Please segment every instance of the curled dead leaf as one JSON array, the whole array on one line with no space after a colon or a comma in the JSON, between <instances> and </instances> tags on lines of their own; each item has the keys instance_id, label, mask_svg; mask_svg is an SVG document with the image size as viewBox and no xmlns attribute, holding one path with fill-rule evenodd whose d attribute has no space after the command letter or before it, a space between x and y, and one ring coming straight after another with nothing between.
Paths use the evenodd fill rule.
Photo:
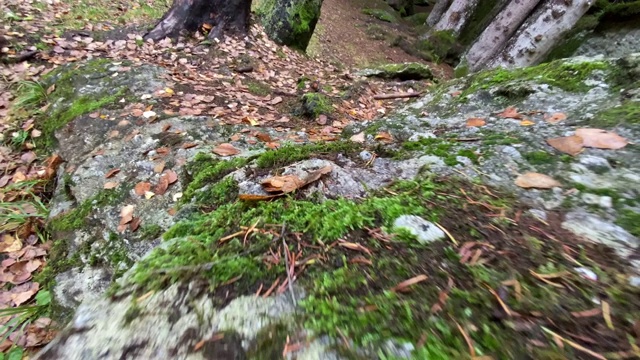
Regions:
<instances>
[{"instance_id":1,"label":"curled dead leaf","mask_svg":"<svg viewBox=\"0 0 640 360\"><path fill-rule=\"evenodd\" d=\"M128 206L124 206L121 210L120 216L121 218L120 225L124 225L127 224L132 221L133 217L133 214L135 207L134 205L126 205Z\"/></svg>"},{"instance_id":2,"label":"curled dead leaf","mask_svg":"<svg viewBox=\"0 0 640 360\"><path fill-rule=\"evenodd\" d=\"M231 144L228 143L224 143L219 145L215 148L213 150L214 153L220 156L229 156L236 155L240 153L240 151Z\"/></svg>"},{"instance_id":3,"label":"curled dead leaf","mask_svg":"<svg viewBox=\"0 0 640 360\"><path fill-rule=\"evenodd\" d=\"M466 124L467 127L480 127L486 125L486 122L484 118L480 118L474 117L475 118L471 118L467 119Z\"/></svg>"},{"instance_id":4,"label":"curled dead leaf","mask_svg":"<svg viewBox=\"0 0 640 360\"><path fill-rule=\"evenodd\" d=\"M400 283L391 289L391 291L398 292L402 292L407 291L409 287L416 284L427 280L428 278L426 275L422 274L420 275L419 275L404 281Z\"/></svg>"},{"instance_id":5,"label":"curled dead leaf","mask_svg":"<svg viewBox=\"0 0 640 360\"><path fill-rule=\"evenodd\" d=\"M515 181L515 184L520 187L527 188L550 189L554 187L561 187L561 184L550 176L538 173L529 172L519 176Z\"/></svg>"},{"instance_id":6,"label":"curled dead leaf","mask_svg":"<svg viewBox=\"0 0 640 360\"><path fill-rule=\"evenodd\" d=\"M555 149L567 154L574 156L580 153L583 149L583 140L580 136L572 135L574 136L561 137L548 139L547 143Z\"/></svg>"},{"instance_id":7,"label":"curled dead leaf","mask_svg":"<svg viewBox=\"0 0 640 360\"><path fill-rule=\"evenodd\" d=\"M108 190L113 189L118 187L119 183L117 182L108 182L104 184L103 188Z\"/></svg>"},{"instance_id":8,"label":"curled dead leaf","mask_svg":"<svg viewBox=\"0 0 640 360\"><path fill-rule=\"evenodd\" d=\"M600 129L581 128L576 130L576 135L582 138L584 146L601 149L619 149L625 147L629 142L625 138L618 135L617 134Z\"/></svg>"},{"instance_id":9,"label":"curled dead leaf","mask_svg":"<svg viewBox=\"0 0 640 360\"><path fill-rule=\"evenodd\" d=\"M513 107L507 107L505 110L497 114L497 116L505 118L520 119L524 118L522 114L518 113L517 108Z\"/></svg>"},{"instance_id":10,"label":"curled dead leaf","mask_svg":"<svg viewBox=\"0 0 640 360\"><path fill-rule=\"evenodd\" d=\"M139 196L143 196L146 192L150 190L151 186L151 184L147 182L140 182L135 185L134 190L135 194Z\"/></svg>"},{"instance_id":11,"label":"curled dead leaf","mask_svg":"<svg viewBox=\"0 0 640 360\"><path fill-rule=\"evenodd\" d=\"M105 174L105 178L110 178L114 176L120 172L120 169L118 168L116 168L111 170Z\"/></svg>"}]
</instances>

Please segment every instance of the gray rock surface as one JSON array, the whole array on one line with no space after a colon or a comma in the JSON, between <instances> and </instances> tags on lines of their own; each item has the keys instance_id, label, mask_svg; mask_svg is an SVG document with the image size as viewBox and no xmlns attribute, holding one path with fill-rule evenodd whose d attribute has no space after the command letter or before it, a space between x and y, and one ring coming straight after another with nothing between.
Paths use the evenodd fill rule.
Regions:
<instances>
[{"instance_id":1,"label":"gray rock surface","mask_svg":"<svg viewBox=\"0 0 640 360\"><path fill-rule=\"evenodd\" d=\"M403 229L407 230L416 237L419 242L423 244L427 244L445 238L446 234L435 224L415 215L404 215L397 218L394 222L393 226L397 229Z\"/></svg>"}]
</instances>

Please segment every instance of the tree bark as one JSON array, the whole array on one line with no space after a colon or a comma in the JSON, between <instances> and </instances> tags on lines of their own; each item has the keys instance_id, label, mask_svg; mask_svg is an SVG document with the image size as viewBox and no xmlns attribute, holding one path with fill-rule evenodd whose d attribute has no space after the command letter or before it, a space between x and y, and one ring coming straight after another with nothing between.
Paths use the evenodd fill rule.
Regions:
<instances>
[{"instance_id":1,"label":"tree bark","mask_svg":"<svg viewBox=\"0 0 640 360\"><path fill-rule=\"evenodd\" d=\"M530 66L543 61L553 47L577 22L588 10L592 4L592 0L545 0L541 4L508 42L505 48L495 57L487 63L487 68L505 67L509 68Z\"/></svg>"},{"instance_id":2,"label":"tree bark","mask_svg":"<svg viewBox=\"0 0 640 360\"><path fill-rule=\"evenodd\" d=\"M426 22L428 26L432 27L439 22L444 14L451 4L451 0L438 0L434 6L427 19Z\"/></svg>"},{"instance_id":3,"label":"tree bark","mask_svg":"<svg viewBox=\"0 0 640 360\"><path fill-rule=\"evenodd\" d=\"M168 37L176 37L184 30L190 32L198 30L201 26L206 24L210 29L208 37L211 39L220 39L223 34L228 32L232 33L245 34L248 30L251 5L251 0L174 0L172 7L168 10L159 22L150 32L145 35L145 39L159 40Z\"/></svg>"},{"instance_id":4,"label":"tree bark","mask_svg":"<svg viewBox=\"0 0 640 360\"><path fill-rule=\"evenodd\" d=\"M507 42L513 35L527 18L541 0L512 0L489 25L474 42L466 54L465 58L469 71L474 72L482 68L487 62L504 48Z\"/></svg>"},{"instance_id":5,"label":"tree bark","mask_svg":"<svg viewBox=\"0 0 640 360\"><path fill-rule=\"evenodd\" d=\"M450 6L439 21L433 28L434 31L451 31L455 36L459 35L461 31L467 23L477 6L479 0L453 0Z\"/></svg>"}]
</instances>

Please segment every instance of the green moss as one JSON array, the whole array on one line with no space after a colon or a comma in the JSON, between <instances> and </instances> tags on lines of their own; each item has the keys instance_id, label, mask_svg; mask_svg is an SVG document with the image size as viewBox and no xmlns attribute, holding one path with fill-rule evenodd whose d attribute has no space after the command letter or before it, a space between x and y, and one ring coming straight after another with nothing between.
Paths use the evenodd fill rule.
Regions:
<instances>
[{"instance_id":1,"label":"green moss","mask_svg":"<svg viewBox=\"0 0 640 360\"><path fill-rule=\"evenodd\" d=\"M244 81L250 93L254 95L261 96L266 96L272 93L272 90L269 85L266 84L262 82L251 79L249 79Z\"/></svg>"},{"instance_id":2,"label":"green moss","mask_svg":"<svg viewBox=\"0 0 640 360\"><path fill-rule=\"evenodd\" d=\"M424 54L425 60L433 59L436 62L441 62L450 57L455 55L457 44L457 40L451 31L435 31L429 33L428 39L417 40L414 44L414 48L418 51Z\"/></svg>"},{"instance_id":3,"label":"green moss","mask_svg":"<svg viewBox=\"0 0 640 360\"><path fill-rule=\"evenodd\" d=\"M183 192L182 203L188 203L195 199L197 202L207 206L214 206L222 201L234 199L237 194L237 184L231 179L221 182L219 182L224 176L240 168L249 162L250 158L237 158L227 161L215 159L210 155L201 153L197 155L193 161L186 168L187 172L191 174L185 182L188 184ZM211 186L209 190L201 190L207 186ZM225 193L226 189L231 192Z\"/></svg>"},{"instance_id":4,"label":"green moss","mask_svg":"<svg viewBox=\"0 0 640 360\"><path fill-rule=\"evenodd\" d=\"M256 13L261 19L263 25L267 31L277 42L297 48L304 51L308 45L320 15L321 1L317 0L307 0L287 2L287 7L273 0L264 0L256 7Z\"/></svg>"},{"instance_id":5,"label":"green moss","mask_svg":"<svg viewBox=\"0 0 640 360\"><path fill-rule=\"evenodd\" d=\"M286 145L274 151L269 151L262 154L256 159L256 164L259 168L266 169L274 169L280 167L299 161L308 159L312 157L320 157L324 155L335 154L352 154L361 150L358 144L347 141L338 141L338 142L314 144L300 146L296 145Z\"/></svg>"},{"instance_id":6,"label":"green moss","mask_svg":"<svg viewBox=\"0 0 640 360\"><path fill-rule=\"evenodd\" d=\"M255 340L251 345L247 353L247 358L253 360L267 360L278 359L282 357L282 352L287 342L287 336L291 332L288 326L282 323L276 323L261 330L256 336Z\"/></svg>"},{"instance_id":7,"label":"green moss","mask_svg":"<svg viewBox=\"0 0 640 360\"><path fill-rule=\"evenodd\" d=\"M142 225L138 233L139 237L144 240L152 240L158 238L162 235L164 231L161 226L160 226L156 224L151 224L147 225Z\"/></svg>"},{"instance_id":8,"label":"green moss","mask_svg":"<svg viewBox=\"0 0 640 360\"><path fill-rule=\"evenodd\" d=\"M97 194L78 205L72 210L57 216L49 221L48 228L52 231L68 231L82 228L86 222L93 209L118 203L124 198L131 189L131 187L121 186L119 188L111 190L102 190Z\"/></svg>"},{"instance_id":9,"label":"green moss","mask_svg":"<svg viewBox=\"0 0 640 360\"><path fill-rule=\"evenodd\" d=\"M545 151L535 151L522 154L524 159L528 161L531 165L544 165L554 161L555 157L551 154Z\"/></svg>"},{"instance_id":10,"label":"green moss","mask_svg":"<svg viewBox=\"0 0 640 360\"><path fill-rule=\"evenodd\" d=\"M552 62L530 67L515 69L500 69L484 71L473 76L468 79L468 86L458 98L462 100L467 96L480 90L493 88L500 86L513 85L509 83L517 82L530 81L548 84L569 92L586 92L591 88L584 83L591 75L595 71L610 71L610 65L603 61L579 62L572 63L565 60L558 60Z\"/></svg>"},{"instance_id":11,"label":"green moss","mask_svg":"<svg viewBox=\"0 0 640 360\"><path fill-rule=\"evenodd\" d=\"M633 235L640 238L640 212L630 209L624 209L619 213L616 223Z\"/></svg>"},{"instance_id":12,"label":"green moss","mask_svg":"<svg viewBox=\"0 0 640 360\"><path fill-rule=\"evenodd\" d=\"M421 12L405 17L404 20L413 26L419 27L425 25L427 19L429 15L429 13L425 12Z\"/></svg>"},{"instance_id":13,"label":"green moss","mask_svg":"<svg viewBox=\"0 0 640 360\"><path fill-rule=\"evenodd\" d=\"M365 8L362 11L363 14L368 15L377 19L385 22L394 23L398 21L397 17L392 13L388 11L380 9Z\"/></svg>"},{"instance_id":14,"label":"green moss","mask_svg":"<svg viewBox=\"0 0 640 360\"><path fill-rule=\"evenodd\" d=\"M614 127L620 125L635 125L640 124L640 101L626 100L621 105L609 108L598 113L597 113L593 119L589 121L589 125L604 127Z\"/></svg>"},{"instance_id":15,"label":"green moss","mask_svg":"<svg viewBox=\"0 0 640 360\"><path fill-rule=\"evenodd\" d=\"M411 62L407 63L394 63L381 65L371 69L365 70L365 76L376 77L387 79L414 80L432 79L433 75L430 67L420 63Z\"/></svg>"},{"instance_id":16,"label":"green moss","mask_svg":"<svg viewBox=\"0 0 640 360\"><path fill-rule=\"evenodd\" d=\"M299 112L301 115L310 117L316 119L320 114L328 115L333 113L334 111L331 100L325 95L320 93L307 93L302 96L301 101L301 108Z\"/></svg>"}]
</instances>

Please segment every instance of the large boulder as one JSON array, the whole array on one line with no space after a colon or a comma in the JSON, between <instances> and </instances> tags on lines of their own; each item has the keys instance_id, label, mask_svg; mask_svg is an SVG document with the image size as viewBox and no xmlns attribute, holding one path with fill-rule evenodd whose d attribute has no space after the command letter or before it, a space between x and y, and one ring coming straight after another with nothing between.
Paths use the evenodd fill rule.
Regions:
<instances>
[{"instance_id":1,"label":"large boulder","mask_svg":"<svg viewBox=\"0 0 640 360\"><path fill-rule=\"evenodd\" d=\"M280 1L272 0L263 0L260 4L257 11L267 34L278 44L290 46L304 51L309 43L319 19L322 5L322 0L284 0Z\"/></svg>"}]
</instances>

